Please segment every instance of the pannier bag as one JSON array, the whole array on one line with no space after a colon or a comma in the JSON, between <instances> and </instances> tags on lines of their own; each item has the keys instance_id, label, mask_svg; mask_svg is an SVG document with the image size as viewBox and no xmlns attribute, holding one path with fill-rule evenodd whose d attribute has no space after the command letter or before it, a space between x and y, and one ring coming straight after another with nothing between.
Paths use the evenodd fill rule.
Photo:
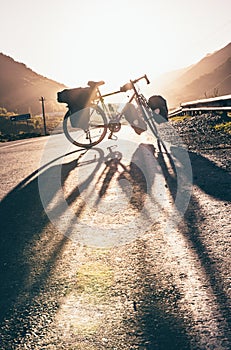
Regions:
<instances>
[{"instance_id":1,"label":"pannier bag","mask_svg":"<svg viewBox=\"0 0 231 350\"><path fill-rule=\"evenodd\" d=\"M95 96L95 91L91 87L87 87L83 88L79 87L80 88L69 89L65 89L62 91L57 93L57 98L58 102L63 103L67 103L69 108L70 116L70 123L73 128L78 128L87 129L90 118L90 108L88 107Z\"/></svg>"},{"instance_id":2,"label":"pannier bag","mask_svg":"<svg viewBox=\"0 0 231 350\"><path fill-rule=\"evenodd\" d=\"M69 89L65 89L62 91L57 93L57 98L58 102L63 103L67 103L70 111L73 113L82 109L89 105L94 98L93 94L94 94L93 90L91 87L87 87L83 88L79 87L80 88Z\"/></svg>"},{"instance_id":3,"label":"pannier bag","mask_svg":"<svg viewBox=\"0 0 231 350\"><path fill-rule=\"evenodd\" d=\"M136 133L140 135L143 132L147 130L147 126L145 122L141 116L140 116L138 111L135 106L131 103L127 103L124 108L123 110L123 114L125 117L125 118L129 123Z\"/></svg>"},{"instance_id":4,"label":"pannier bag","mask_svg":"<svg viewBox=\"0 0 231 350\"><path fill-rule=\"evenodd\" d=\"M166 100L161 96L159 95L154 95L149 98L148 103L149 107L151 108L153 112L153 116L156 122L159 124L163 123L168 121L168 109Z\"/></svg>"},{"instance_id":5,"label":"pannier bag","mask_svg":"<svg viewBox=\"0 0 231 350\"><path fill-rule=\"evenodd\" d=\"M87 107L82 109L79 111L77 111L73 113L71 113L70 118L71 127L74 128L80 128L84 130L87 130L90 119L90 107Z\"/></svg>"}]
</instances>

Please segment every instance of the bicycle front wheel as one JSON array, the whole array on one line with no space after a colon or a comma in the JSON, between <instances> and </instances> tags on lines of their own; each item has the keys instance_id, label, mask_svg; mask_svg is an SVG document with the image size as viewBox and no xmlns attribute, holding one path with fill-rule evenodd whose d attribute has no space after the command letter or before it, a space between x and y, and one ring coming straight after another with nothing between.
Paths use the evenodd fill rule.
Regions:
<instances>
[{"instance_id":1,"label":"bicycle front wheel","mask_svg":"<svg viewBox=\"0 0 231 350\"><path fill-rule=\"evenodd\" d=\"M147 124L154 135L158 138L158 133L157 128L155 124L155 122L153 118L153 115L151 110L147 104L145 100L142 99L138 102L140 102L141 111L142 111L143 118Z\"/></svg>"},{"instance_id":2,"label":"bicycle front wheel","mask_svg":"<svg viewBox=\"0 0 231 350\"><path fill-rule=\"evenodd\" d=\"M63 128L65 135L70 142L76 146L86 148L90 148L96 145L101 142L104 138L106 134L107 130L107 120L104 112L98 105L92 105L72 114L69 110L66 114L63 121Z\"/></svg>"}]
</instances>

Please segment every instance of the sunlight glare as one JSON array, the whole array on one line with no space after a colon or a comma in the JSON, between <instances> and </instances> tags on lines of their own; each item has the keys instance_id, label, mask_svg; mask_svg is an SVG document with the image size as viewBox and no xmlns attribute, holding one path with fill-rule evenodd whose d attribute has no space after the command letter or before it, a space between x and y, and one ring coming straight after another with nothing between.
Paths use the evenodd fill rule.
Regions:
<instances>
[{"instance_id":1,"label":"sunlight glare","mask_svg":"<svg viewBox=\"0 0 231 350\"><path fill-rule=\"evenodd\" d=\"M103 7L94 5L93 6L83 21L69 21L66 26L61 38L68 50L61 52L59 58L60 64L56 66L62 66L66 76L73 77L73 87L77 84L85 84L89 80L104 80L109 90L120 86L130 79L134 79L144 74L150 74L152 75L161 71L168 65L168 58L161 54L164 50L164 43L169 29L165 24L165 29L159 19L155 17L155 26L158 31L164 31L162 35L153 33L153 17L151 22L146 20L151 15L143 9L145 16L139 11L140 7L131 6L131 1L125 2L118 1L117 5L110 8L108 2L103 2Z\"/></svg>"}]
</instances>

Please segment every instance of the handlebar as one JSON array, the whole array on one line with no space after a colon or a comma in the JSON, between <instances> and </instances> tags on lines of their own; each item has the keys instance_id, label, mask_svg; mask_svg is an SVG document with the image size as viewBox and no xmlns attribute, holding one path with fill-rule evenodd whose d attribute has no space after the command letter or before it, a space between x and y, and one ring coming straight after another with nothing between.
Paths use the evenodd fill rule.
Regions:
<instances>
[{"instance_id":1,"label":"handlebar","mask_svg":"<svg viewBox=\"0 0 231 350\"><path fill-rule=\"evenodd\" d=\"M105 94L100 97L106 97L114 95L119 93L129 91L127 90L132 90L134 86L134 84L135 84L139 81L143 79L145 79L147 84L150 84L150 82L146 74L134 80L130 80L130 81L131 82L127 83L121 87L120 86L120 90L116 91L106 94ZM102 85L101 83L100 85Z\"/></svg>"},{"instance_id":2,"label":"handlebar","mask_svg":"<svg viewBox=\"0 0 231 350\"><path fill-rule=\"evenodd\" d=\"M132 81L130 81L134 84L138 82L140 80L145 79L148 85L149 83L150 85L150 82L146 74L142 76L141 77L136 79Z\"/></svg>"},{"instance_id":3,"label":"handlebar","mask_svg":"<svg viewBox=\"0 0 231 350\"><path fill-rule=\"evenodd\" d=\"M146 74L134 80L130 80L130 83L127 83L120 88L120 92L125 92L132 89L134 84L135 84L139 81L143 79L145 79L147 84L150 84L150 82Z\"/></svg>"}]
</instances>

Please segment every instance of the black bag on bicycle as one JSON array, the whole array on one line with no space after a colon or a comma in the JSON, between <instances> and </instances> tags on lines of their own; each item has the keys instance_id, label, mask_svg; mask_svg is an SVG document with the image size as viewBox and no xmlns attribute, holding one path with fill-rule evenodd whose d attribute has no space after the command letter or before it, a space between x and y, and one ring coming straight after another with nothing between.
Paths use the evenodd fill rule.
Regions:
<instances>
[{"instance_id":1,"label":"black bag on bicycle","mask_svg":"<svg viewBox=\"0 0 231 350\"><path fill-rule=\"evenodd\" d=\"M69 108L71 112L75 112L80 110L88 106L93 98L92 94L93 92L92 88L88 87L83 88L79 87L79 88L68 89L64 89L63 91L57 93L57 98L58 102L63 103L67 103Z\"/></svg>"},{"instance_id":2,"label":"black bag on bicycle","mask_svg":"<svg viewBox=\"0 0 231 350\"><path fill-rule=\"evenodd\" d=\"M160 124L168 121L168 109L166 100L161 96L159 95L154 95L149 98L148 103L149 106L152 110L154 112L153 115L154 118L157 123Z\"/></svg>"},{"instance_id":3,"label":"black bag on bicycle","mask_svg":"<svg viewBox=\"0 0 231 350\"><path fill-rule=\"evenodd\" d=\"M70 118L71 126L75 128L79 128L86 129L90 118L90 110L88 107L94 98L94 93L92 87L87 87L83 88L79 87L79 88L68 89L64 89L63 91L57 93L57 98L58 102L63 103L67 103L70 113Z\"/></svg>"},{"instance_id":4,"label":"black bag on bicycle","mask_svg":"<svg viewBox=\"0 0 231 350\"><path fill-rule=\"evenodd\" d=\"M145 122L141 116L140 117L139 112L132 103L127 103L124 108L122 113L125 117L125 118L129 123L136 133L140 135L143 132L147 130L147 126Z\"/></svg>"}]
</instances>

